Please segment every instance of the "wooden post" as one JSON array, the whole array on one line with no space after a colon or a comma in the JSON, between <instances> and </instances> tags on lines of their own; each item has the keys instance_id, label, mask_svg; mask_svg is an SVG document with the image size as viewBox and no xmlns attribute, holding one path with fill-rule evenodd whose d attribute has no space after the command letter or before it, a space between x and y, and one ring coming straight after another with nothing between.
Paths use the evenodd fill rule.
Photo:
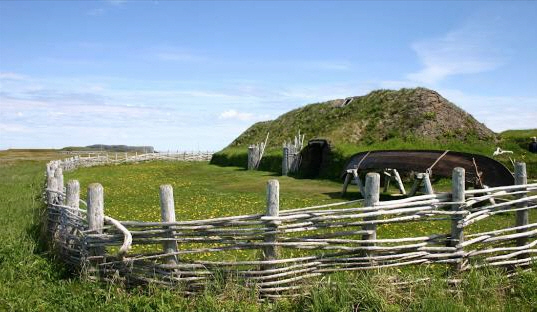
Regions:
<instances>
[{"instance_id":1,"label":"wooden post","mask_svg":"<svg viewBox=\"0 0 537 312\"><path fill-rule=\"evenodd\" d=\"M69 180L67 184L66 191L66 205L70 207L78 209L79 208L80 194L80 186L78 181L76 180ZM78 211L74 213L78 214Z\"/></svg>"},{"instance_id":2,"label":"wooden post","mask_svg":"<svg viewBox=\"0 0 537 312\"><path fill-rule=\"evenodd\" d=\"M354 180L357 185L361 196L364 197L365 197L365 191L364 186L359 176L357 169L352 169L352 171L351 172L354 178Z\"/></svg>"},{"instance_id":3,"label":"wooden post","mask_svg":"<svg viewBox=\"0 0 537 312\"><path fill-rule=\"evenodd\" d=\"M521 162L517 162L519 163L515 163L515 185L523 185L527 184L526 164ZM516 211L516 226L523 226L529 224L529 218L528 209ZM528 241L528 237L521 237L516 239L517 246L522 246L526 245ZM526 208L528 205L527 201L517 204L517 208ZM527 197L527 194L523 194L516 197L522 198ZM517 230L518 233L526 231L524 230ZM522 256L525 257L525 255Z\"/></svg>"},{"instance_id":4,"label":"wooden post","mask_svg":"<svg viewBox=\"0 0 537 312\"><path fill-rule=\"evenodd\" d=\"M456 202L450 207L452 211L462 211L462 206L465 200L465 168L458 167L453 169L452 174L452 202ZM464 242L463 228L461 223L462 215L453 215L451 219L451 235L449 245L454 248ZM455 270L461 270L463 266L462 258L461 260L455 264Z\"/></svg>"},{"instance_id":5,"label":"wooden post","mask_svg":"<svg viewBox=\"0 0 537 312\"><path fill-rule=\"evenodd\" d=\"M63 193L64 189L64 182L63 171L61 167L60 166L55 170L54 175L55 179L57 180L56 189L59 192ZM63 196L59 194L58 195L58 199L61 201L63 201Z\"/></svg>"},{"instance_id":6,"label":"wooden post","mask_svg":"<svg viewBox=\"0 0 537 312\"><path fill-rule=\"evenodd\" d=\"M173 189L171 185L160 185L160 196L161 218L162 222L176 222L175 215ZM165 241L163 244L163 249L164 253L174 253L178 251L177 242L175 241ZM170 255L172 256L166 257L166 261L170 264L178 264L178 259L177 255ZM163 227L168 230L168 238L175 238L175 234L173 230L168 226Z\"/></svg>"},{"instance_id":7,"label":"wooden post","mask_svg":"<svg viewBox=\"0 0 537 312\"><path fill-rule=\"evenodd\" d=\"M283 176L287 176L289 172L289 149L286 145L284 148L283 146L283 150L282 167L282 174Z\"/></svg>"},{"instance_id":8,"label":"wooden post","mask_svg":"<svg viewBox=\"0 0 537 312\"><path fill-rule=\"evenodd\" d=\"M379 202L380 198L380 175L377 173L368 173L366 177L365 185L364 198L364 207L372 207L376 206ZM363 234L362 239L365 240L376 240L376 234L377 224L367 224L363 226L363 230L369 231L372 233ZM378 217L365 217L364 221L376 220ZM366 243L365 246L373 246L375 243ZM370 254L369 252L365 254Z\"/></svg>"},{"instance_id":9,"label":"wooden post","mask_svg":"<svg viewBox=\"0 0 537 312\"><path fill-rule=\"evenodd\" d=\"M65 205L75 209L79 209L80 193L80 186L78 180L69 180L66 186L66 194ZM61 219L62 223L62 239L65 245L69 247L71 246L71 242L67 239L71 233L74 233L75 227L69 226L67 221L68 217L64 214ZM80 216L80 212L76 211L69 211L73 214Z\"/></svg>"},{"instance_id":10,"label":"wooden post","mask_svg":"<svg viewBox=\"0 0 537 312\"><path fill-rule=\"evenodd\" d=\"M409 196L414 196L418 190L418 189L422 182L424 175L423 173L417 173L414 177L414 182L411 189L409 193Z\"/></svg>"},{"instance_id":11,"label":"wooden post","mask_svg":"<svg viewBox=\"0 0 537 312\"><path fill-rule=\"evenodd\" d=\"M431 183L429 174L424 172L422 181L423 183L423 192L428 195L434 194L434 190Z\"/></svg>"},{"instance_id":12,"label":"wooden post","mask_svg":"<svg viewBox=\"0 0 537 312\"><path fill-rule=\"evenodd\" d=\"M98 183L93 183L88 186L87 197L87 214L88 230L94 233L102 234L104 225L104 194L102 185ZM103 256L105 251L104 247L97 247L89 249L89 256Z\"/></svg>"},{"instance_id":13,"label":"wooden post","mask_svg":"<svg viewBox=\"0 0 537 312\"><path fill-rule=\"evenodd\" d=\"M266 216L276 217L279 216L279 180L273 179L268 181L267 186L267 197ZM263 249L263 260L267 261L274 260L278 259L278 248L275 246L265 246ZM277 234L266 234L263 242L270 243L275 243L277 240ZM269 231L276 231L278 226L279 222L275 221L276 222L269 222L268 227L270 228ZM264 265L262 269L270 269L274 267L274 265Z\"/></svg>"},{"instance_id":14,"label":"wooden post","mask_svg":"<svg viewBox=\"0 0 537 312\"><path fill-rule=\"evenodd\" d=\"M256 168L259 151L258 147L254 145L250 145L248 148L248 167L247 165L248 170L255 170Z\"/></svg>"},{"instance_id":15,"label":"wooden post","mask_svg":"<svg viewBox=\"0 0 537 312\"><path fill-rule=\"evenodd\" d=\"M406 191L405 190L404 185L398 172L396 169L393 169L392 171L394 175L395 179L396 182L399 190L402 195L406 195Z\"/></svg>"},{"instance_id":16,"label":"wooden post","mask_svg":"<svg viewBox=\"0 0 537 312\"><path fill-rule=\"evenodd\" d=\"M57 209L51 206L57 203L58 194L55 192L57 189L57 180L52 172L47 179L47 201L48 205L47 210L48 208L47 221L47 226L46 228L48 231L52 240L56 238L56 232L58 224L57 223L58 219L57 214Z\"/></svg>"},{"instance_id":17,"label":"wooden post","mask_svg":"<svg viewBox=\"0 0 537 312\"><path fill-rule=\"evenodd\" d=\"M345 195L346 192L349 184L352 178L352 172L351 174L348 170L345 175L345 179L343 185L341 194L342 196Z\"/></svg>"},{"instance_id":18,"label":"wooden post","mask_svg":"<svg viewBox=\"0 0 537 312\"><path fill-rule=\"evenodd\" d=\"M391 175L385 175L384 186L383 192L386 193L389 191L390 181L391 183L392 177Z\"/></svg>"},{"instance_id":19,"label":"wooden post","mask_svg":"<svg viewBox=\"0 0 537 312\"><path fill-rule=\"evenodd\" d=\"M58 181L55 176L55 172L53 171L49 171L47 175L47 201L49 205L55 204L55 200L57 196L56 190L58 189L57 185L57 181Z\"/></svg>"}]
</instances>

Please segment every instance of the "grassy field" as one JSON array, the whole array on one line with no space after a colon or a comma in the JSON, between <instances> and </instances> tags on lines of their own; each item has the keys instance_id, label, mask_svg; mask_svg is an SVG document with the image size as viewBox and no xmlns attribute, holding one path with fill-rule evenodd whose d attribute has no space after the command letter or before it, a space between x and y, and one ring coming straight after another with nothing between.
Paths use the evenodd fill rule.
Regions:
<instances>
[{"instance_id":1,"label":"grassy field","mask_svg":"<svg viewBox=\"0 0 537 312\"><path fill-rule=\"evenodd\" d=\"M313 285L310 294L294 300L274 303L259 303L253 292L238 285L216 283L201 296L185 298L169 290L153 286L126 290L121 285L90 282L76 273L65 271L57 260L47 252L40 240L40 217L44 209L41 199L45 160L56 155L29 154L25 160L17 160L11 155L1 155L0 163L0 311L534 311L537 306L537 273L523 273L516 277L508 278L501 270L483 270L461 274L462 283L454 286L435 278L435 271L423 266L410 271L388 270L331 276L332 286ZM238 168L226 168L197 164L165 163L147 163L149 164L81 169L68 175L80 179L83 191L89 182L101 182L105 188L106 213L124 219L158 220L158 184L169 183L174 186L178 218L186 219L263 211L265 182L274 176L267 172L247 172ZM292 208L317 203L339 201L336 195L340 189L340 184L329 181L312 181L278 177L281 184L282 208ZM432 275L434 280L405 287L395 286L393 281L419 278Z\"/></svg>"}]
</instances>

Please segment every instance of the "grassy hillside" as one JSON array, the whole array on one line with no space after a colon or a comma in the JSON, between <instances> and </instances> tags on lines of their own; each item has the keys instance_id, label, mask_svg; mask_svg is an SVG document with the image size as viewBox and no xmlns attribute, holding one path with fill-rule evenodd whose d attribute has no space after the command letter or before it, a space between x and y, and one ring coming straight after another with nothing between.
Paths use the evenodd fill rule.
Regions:
<instances>
[{"instance_id":1,"label":"grassy hillside","mask_svg":"<svg viewBox=\"0 0 537 312\"><path fill-rule=\"evenodd\" d=\"M308 139L320 137L330 140L333 144L371 144L396 138L407 140L422 139L435 142L443 142L451 140L466 141L480 140L487 141L494 139L495 134L467 113L439 95L434 91L422 88L415 89L387 90L380 90L374 91L364 96L354 97L351 102L344 106L341 100L332 101L307 105L284 114L275 120L257 123L252 126L231 143L229 147L245 146L252 143L262 141L267 132L271 132L269 145L279 147L285 141L295 136L299 129Z\"/></svg>"},{"instance_id":2,"label":"grassy hillside","mask_svg":"<svg viewBox=\"0 0 537 312\"><path fill-rule=\"evenodd\" d=\"M237 138L227 147L214 155L212 163L225 166L247 166L247 145L263 141L266 133L270 132L269 146L260 165L260 169L281 173L281 147L283 142L290 139L300 131L306 134L306 140L314 138L323 138L329 141L332 148L328 165L320 175L325 178L337 178L349 157L355 153L368 150L389 149L428 149L449 150L481 154L491 157L496 147L514 151L513 159L527 162L530 177L537 178L537 155L528 155L527 148L529 137L537 135L537 129L529 130L514 130L496 134L452 103L441 97L437 92L417 87L416 89L402 89L398 91L382 90L374 91L365 96L355 98L348 104L342 107L343 101L338 100L308 105L289 112L272 121L262 122L253 125ZM497 159L512 169L508 156L502 156Z\"/></svg>"}]
</instances>

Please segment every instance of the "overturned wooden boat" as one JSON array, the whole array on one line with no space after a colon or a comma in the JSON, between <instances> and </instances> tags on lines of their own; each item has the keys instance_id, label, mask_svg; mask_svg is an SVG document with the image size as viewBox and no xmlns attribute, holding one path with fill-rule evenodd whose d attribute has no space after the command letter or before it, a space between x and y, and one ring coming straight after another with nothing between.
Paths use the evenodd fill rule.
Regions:
<instances>
[{"instance_id":1,"label":"overturned wooden boat","mask_svg":"<svg viewBox=\"0 0 537 312\"><path fill-rule=\"evenodd\" d=\"M342 176L347 174L348 170L353 169L357 169L359 173L376 171L380 171L389 168L395 169L403 173L427 173L432 177L451 177L452 171L455 167L463 167L466 171L466 182L475 186L480 187L486 186L491 187L510 185L514 185L514 178L512 174L504 165L493 159L480 155L460 152L431 150L380 150L361 152L353 155L346 165L343 171Z\"/></svg>"}]
</instances>

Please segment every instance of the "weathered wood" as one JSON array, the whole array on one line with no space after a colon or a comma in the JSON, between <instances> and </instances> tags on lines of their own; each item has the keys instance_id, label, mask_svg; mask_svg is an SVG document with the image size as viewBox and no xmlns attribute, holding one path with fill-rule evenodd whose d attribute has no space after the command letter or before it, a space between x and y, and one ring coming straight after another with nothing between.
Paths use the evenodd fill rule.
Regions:
<instances>
[{"instance_id":1,"label":"weathered wood","mask_svg":"<svg viewBox=\"0 0 537 312\"><path fill-rule=\"evenodd\" d=\"M463 204L465 200L465 168L458 167L453 169L452 178L452 202L455 202L451 207L451 211L461 211L463 208ZM461 217L457 215L453 215L452 218L451 225L450 246L453 247L463 244L464 240L462 222ZM461 270L463 265L462 259L455 264L455 270Z\"/></svg>"},{"instance_id":2,"label":"weathered wood","mask_svg":"<svg viewBox=\"0 0 537 312\"><path fill-rule=\"evenodd\" d=\"M174 204L173 189L171 185L160 185L160 196L161 218L162 222L176 222ZM177 241L167 241L163 243L163 249L165 253L173 253L178 251ZM166 259L168 263L178 263L177 255L171 255ZM173 238L175 234L173 230L169 230L166 236L170 238ZM169 229L169 227L164 227L165 229Z\"/></svg>"},{"instance_id":3,"label":"weathered wood","mask_svg":"<svg viewBox=\"0 0 537 312\"><path fill-rule=\"evenodd\" d=\"M352 169L351 172L354 178L355 183L356 183L359 190L361 196L364 197L365 197L365 191L364 186L359 176L358 171L357 169Z\"/></svg>"},{"instance_id":4,"label":"weathered wood","mask_svg":"<svg viewBox=\"0 0 537 312\"><path fill-rule=\"evenodd\" d=\"M378 204L380 196L380 175L377 173L368 173L366 177L365 189L364 200L364 206L369 207L374 207ZM362 227L364 231L368 231L368 234L363 234L362 239L365 240L376 240L376 234L377 224L367 224ZM377 219L377 216L370 217L364 217L364 221L372 221ZM368 243L364 246L374 246L374 243Z\"/></svg>"},{"instance_id":5,"label":"weathered wood","mask_svg":"<svg viewBox=\"0 0 537 312\"><path fill-rule=\"evenodd\" d=\"M273 217L279 217L279 180L273 179L268 181L267 186L267 195L266 212L266 216ZM270 261L278 259L278 248L275 246L267 246L263 248L263 261ZM264 243L277 243L277 234L266 234L264 238ZM271 228L269 231L276 231L278 227L276 222L272 222L267 225ZM262 269L266 270L275 268L270 265L265 265Z\"/></svg>"},{"instance_id":6,"label":"weathered wood","mask_svg":"<svg viewBox=\"0 0 537 312\"><path fill-rule=\"evenodd\" d=\"M423 190L424 194L434 194L434 190L431 183L429 174L424 172L422 181L423 185Z\"/></svg>"},{"instance_id":7,"label":"weathered wood","mask_svg":"<svg viewBox=\"0 0 537 312\"><path fill-rule=\"evenodd\" d=\"M406 191L404 185L400 176L400 175L396 169L392 169L393 174L396 182L397 182L397 186L399 190L402 195L406 195Z\"/></svg>"},{"instance_id":8,"label":"weathered wood","mask_svg":"<svg viewBox=\"0 0 537 312\"><path fill-rule=\"evenodd\" d=\"M63 193L64 189L64 182L63 171L60 165L55 171L54 174L54 176L57 181L56 186L56 190L61 193ZM58 196L59 200L62 201L63 201L63 196Z\"/></svg>"},{"instance_id":9,"label":"weathered wood","mask_svg":"<svg viewBox=\"0 0 537 312\"><path fill-rule=\"evenodd\" d=\"M516 207L523 210L516 211L516 226L526 226L529 222L529 210L522 209L528 207L528 202L523 202L516 205ZM526 164L521 162L517 162L519 163L515 163L515 185L523 185L527 184ZM522 246L527 244L528 238L526 237L521 237L516 240L517 246ZM523 194L516 197L523 198L527 197L527 194Z\"/></svg>"},{"instance_id":10,"label":"weathered wood","mask_svg":"<svg viewBox=\"0 0 537 312\"><path fill-rule=\"evenodd\" d=\"M102 234L104 225L104 193L102 185L97 183L93 183L88 186L87 195L87 214L88 230L93 231L91 232ZM103 256L105 251L104 247L96 247L89 250L89 254L93 256Z\"/></svg>"},{"instance_id":11,"label":"weathered wood","mask_svg":"<svg viewBox=\"0 0 537 312\"><path fill-rule=\"evenodd\" d=\"M255 170L258 160L259 150L258 146L254 145L250 145L248 148L248 167L247 165L248 170Z\"/></svg>"},{"instance_id":12,"label":"weathered wood","mask_svg":"<svg viewBox=\"0 0 537 312\"><path fill-rule=\"evenodd\" d=\"M283 146L283 150L282 167L282 174L283 176L287 176L289 172L289 147L285 146L284 148Z\"/></svg>"},{"instance_id":13,"label":"weathered wood","mask_svg":"<svg viewBox=\"0 0 537 312\"><path fill-rule=\"evenodd\" d=\"M414 176L414 182L409 193L409 196L414 196L418 190L423 178L423 174L421 173L419 173Z\"/></svg>"},{"instance_id":14,"label":"weathered wood","mask_svg":"<svg viewBox=\"0 0 537 312\"><path fill-rule=\"evenodd\" d=\"M390 174L389 169L385 169L383 172L384 178L384 187L383 191L384 193L388 192L390 184L392 179L392 175Z\"/></svg>"},{"instance_id":15,"label":"weathered wood","mask_svg":"<svg viewBox=\"0 0 537 312\"><path fill-rule=\"evenodd\" d=\"M69 180L67 184L66 191L66 203L65 201L66 206L73 207L71 208L79 209L80 195L80 186L78 181L76 180Z\"/></svg>"},{"instance_id":16,"label":"weathered wood","mask_svg":"<svg viewBox=\"0 0 537 312\"><path fill-rule=\"evenodd\" d=\"M345 178L342 189L341 195L347 194L346 193L347 189L350 182L352 178L352 173L350 173L347 171L346 175L345 173Z\"/></svg>"}]
</instances>

